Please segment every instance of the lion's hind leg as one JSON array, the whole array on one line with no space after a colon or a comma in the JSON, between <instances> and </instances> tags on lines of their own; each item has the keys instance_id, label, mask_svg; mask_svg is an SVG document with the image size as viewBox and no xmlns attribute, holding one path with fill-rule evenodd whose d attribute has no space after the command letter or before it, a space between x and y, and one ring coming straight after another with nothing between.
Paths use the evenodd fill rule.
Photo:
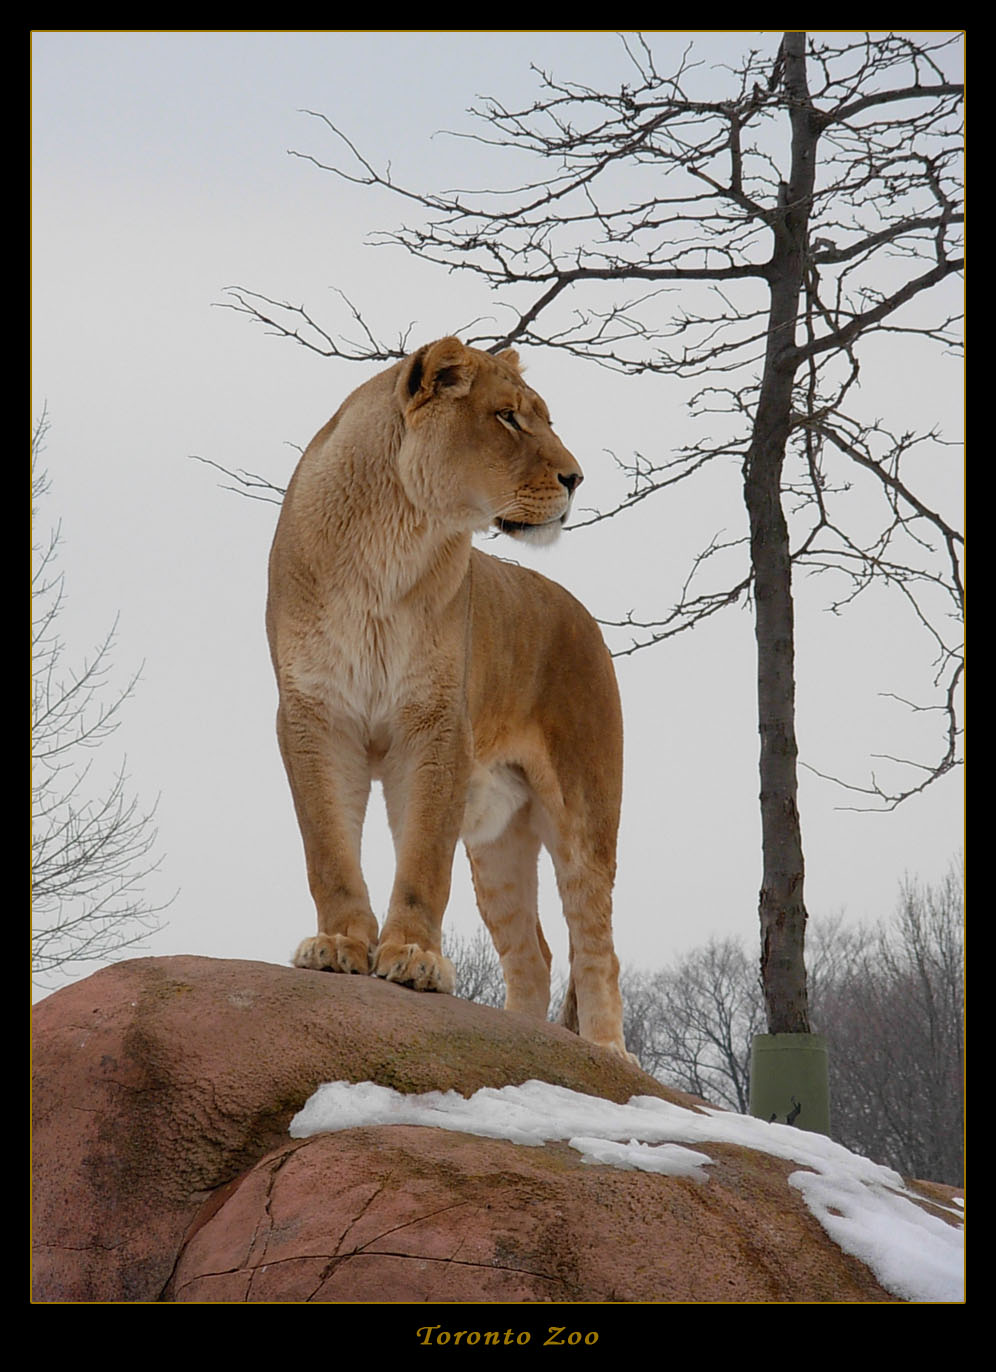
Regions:
<instances>
[{"instance_id":1,"label":"lion's hind leg","mask_svg":"<svg viewBox=\"0 0 996 1372\"><path fill-rule=\"evenodd\" d=\"M570 975L559 1022L585 1038L638 1065L637 1059L627 1051L624 1040L622 1003L619 988L619 963L613 947L611 924L612 869L610 864L584 856L593 851L582 830L573 832L569 841L551 836L550 848L570 939Z\"/></svg>"},{"instance_id":2,"label":"lion's hind leg","mask_svg":"<svg viewBox=\"0 0 996 1372\"><path fill-rule=\"evenodd\" d=\"M531 823L532 805L527 803L515 812L500 835L488 843L466 843L478 906L498 953L506 985L505 1008L545 1020L549 1008L551 955L539 924L537 897L538 879L537 870L540 840Z\"/></svg>"}]
</instances>

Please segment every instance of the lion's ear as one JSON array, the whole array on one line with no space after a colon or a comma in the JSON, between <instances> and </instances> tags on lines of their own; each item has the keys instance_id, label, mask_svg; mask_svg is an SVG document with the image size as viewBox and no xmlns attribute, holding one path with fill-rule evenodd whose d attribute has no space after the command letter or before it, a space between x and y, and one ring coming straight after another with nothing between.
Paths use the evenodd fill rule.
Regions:
<instances>
[{"instance_id":1,"label":"lion's ear","mask_svg":"<svg viewBox=\"0 0 996 1372\"><path fill-rule=\"evenodd\" d=\"M448 337L423 347L410 357L399 378L398 389L404 409L415 408L437 396L445 395L451 398L458 398L469 393L477 369L471 353L456 337Z\"/></svg>"},{"instance_id":2,"label":"lion's ear","mask_svg":"<svg viewBox=\"0 0 996 1372\"><path fill-rule=\"evenodd\" d=\"M496 354L496 358L501 361L512 367L521 374L522 368L518 352L512 348L508 348Z\"/></svg>"}]
</instances>

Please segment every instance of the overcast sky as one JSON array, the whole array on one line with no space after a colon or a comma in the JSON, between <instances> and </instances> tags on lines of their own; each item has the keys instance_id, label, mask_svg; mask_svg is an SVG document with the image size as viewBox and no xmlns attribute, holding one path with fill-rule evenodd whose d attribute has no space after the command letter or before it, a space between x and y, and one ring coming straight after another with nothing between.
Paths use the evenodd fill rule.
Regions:
<instances>
[{"instance_id":1,"label":"overcast sky","mask_svg":"<svg viewBox=\"0 0 996 1372\"><path fill-rule=\"evenodd\" d=\"M33 38L33 416L47 406L50 428L45 457L52 483L38 526L61 521L67 592L64 635L80 657L120 616L116 661L121 683L143 662L142 680L101 760L109 768L126 752L133 791L158 806L162 869L151 896L180 892L149 951L284 961L315 924L298 833L274 737L275 690L263 630L266 560L277 509L227 493L194 454L286 482L301 447L373 368L323 360L218 307L233 284L304 305L331 329L350 324L335 289L345 289L387 338L410 325L413 348L498 307L472 283L364 243L369 233L399 224L399 206L383 195L346 185L288 150L332 161L337 152L308 109L329 115L380 166L390 159L397 179L431 190L486 180L487 160L478 145L432 134L470 126L464 112L481 93L513 102L536 94L530 63L589 85L616 85L628 75L626 53L614 33L34 33ZM716 933L755 937L760 870L753 632L749 610L735 607L681 638L617 662L628 740L615 927L622 962L651 969ZM912 716L880 693L923 699L930 693L930 651L903 610L883 591L845 617L828 615L822 586L797 587L798 727L803 760L864 783L875 753L933 757L939 739L932 717ZM904 873L937 881L962 843L962 777L957 771L891 814L848 813L842 792L803 772L800 792L810 914L888 915ZM529 560L605 618L656 612L672 604L694 554L717 532L743 533L739 482L734 469L589 530L578 530ZM546 397L561 436L586 470L580 505L610 505L622 491L608 451L666 457L687 423L679 396L658 378L624 381L590 364L525 350L530 383ZM874 403L901 428L938 424L958 438L962 380L956 361L920 353L884 369ZM648 34L661 71L692 41L706 64L733 59L748 45L777 48L777 35ZM368 821L365 866L376 910L384 914L393 868L379 797ZM931 472L929 495L952 522L961 522L961 460ZM478 922L461 852L446 926L471 934ZM565 956L562 920L548 887L542 915L555 955ZM522 547L491 541L487 550L526 560Z\"/></svg>"}]
</instances>

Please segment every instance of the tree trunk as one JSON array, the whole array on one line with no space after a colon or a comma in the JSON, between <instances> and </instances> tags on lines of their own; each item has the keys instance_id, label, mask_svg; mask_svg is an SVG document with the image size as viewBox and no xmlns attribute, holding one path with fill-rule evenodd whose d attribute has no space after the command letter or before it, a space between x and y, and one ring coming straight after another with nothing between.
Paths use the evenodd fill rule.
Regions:
<instances>
[{"instance_id":1,"label":"tree trunk","mask_svg":"<svg viewBox=\"0 0 996 1372\"><path fill-rule=\"evenodd\" d=\"M744 493L750 524L758 663L758 705L763 868L759 905L762 950L760 967L770 1034L810 1033L804 955L806 912L804 901L804 866L797 800L793 610L789 537L781 502L782 469L791 420L792 387L796 367L795 328L803 280L817 138L806 81L805 34L790 33L783 38L784 79L792 100L792 165L790 182L781 187L768 280L771 300L765 364L751 444L746 461Z\"/></svg>"}]
</instances>

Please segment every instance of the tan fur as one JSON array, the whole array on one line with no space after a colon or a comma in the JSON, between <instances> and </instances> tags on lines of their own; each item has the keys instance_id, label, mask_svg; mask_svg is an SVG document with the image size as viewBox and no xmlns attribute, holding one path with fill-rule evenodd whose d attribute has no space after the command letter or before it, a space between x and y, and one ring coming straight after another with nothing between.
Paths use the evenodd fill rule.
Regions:
<instances>
[{"instance_id":1,"label":"tan fur","mask_svg":"<svg viewBox=\"0 0 996 1372\"><path fill-rule=\"evenodd\" d=\"M454 847L462 834L468 850L478 902L503 963L507 1008L545 1018L550 994L550 955L536 915L536 867L541 842L551 853L570 934L571 976L564 1021L591 1041L625 1055L610 909L621 784L621 720L614 671L597 626L578 601L545 577L472 549L471 533L493 524L518 537L557 535L581 470L552 430L545 403L524 381L512 350L494 357L447 338L425 347L358 388L308 447L288 488L271 552L267 628L279 688L278 735L304 843L310 886L318 910L318 934L301 942L293 960L298 967L375 974L423 990L454 991L454 967L441 951L441 922L449 893ZM371 779L382 781L396 852L396 875L385 924L379 933L360 868L360 837Z\"/></svg>"}]
</instances>

